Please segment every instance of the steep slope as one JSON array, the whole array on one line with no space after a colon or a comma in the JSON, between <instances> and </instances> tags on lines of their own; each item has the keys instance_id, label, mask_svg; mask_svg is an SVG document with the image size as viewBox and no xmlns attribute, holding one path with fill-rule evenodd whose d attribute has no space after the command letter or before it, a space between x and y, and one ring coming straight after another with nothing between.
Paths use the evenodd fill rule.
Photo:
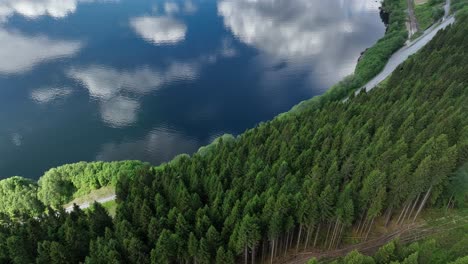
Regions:
<instances>
[{"instance_id":1,"label":"steep slope","mask_svg":"<svg viewBox=\"0 0 468 264\"><path fill-rule=\"evenodd\" d=\"M453 194L447 187L455 170L468 160L468 118L466 114L468 103L468 74L465 63L468 59L466 15L454 26L440 33L428 46L397 69L385 85L367 94L363 92L345 103L333 102L318 110L306 111L300 115L273 120L246 132L236 139L222 140L209 152L181 158L175 162L136 177L137 181L123 181L118 187L118 198L122 201L116 215L117 228L116 239L122 242L120 257L129 262L144 262L163 263L195 260L208 264L215 258L229 262L236 256L252 259L264 259L283 255L288 248L307 246L326 248L336 247L345 233L353 231L365 238L372 229L375 218L383 215L394 222L413 221L426 205L446 204ZM132 249L122 241L133 241L140 246L140 254L133 259Z\"/></svg>"},{"instance_id":2,"label":"steep slope","mask_svg":"<svg viewBox=\"0 0 468 264\"><path fill-rule=\"evenodd\" d=\"M456 191L451 188L454 172L468 161L468 70L465 65L468 60L468 15L459 15L456 24L441 32L421 51L398 68L387 82L368 93L364 91L346 101L329 102L319 108L305 109L299 114L283 116L247 131L237 138L223 137L211 146L190 157L182 156L163 166L151 168L143 167L130 173L133 177L120 177L117 185L118 209L113 222L98 204L85 213L76 208L70 213L50 211L42 216L14 221L4 215L0 220L0 262L25 263L162 263L232 263L236 261L269 262L291 250L302 248L318 248L327 249L339 247L345 234L353 233L365 240L379 217L397 224L414 221L425 206L438 207L453 203ZM458 198L454 207L463 205Z\"/></svg>"}]
</instances>

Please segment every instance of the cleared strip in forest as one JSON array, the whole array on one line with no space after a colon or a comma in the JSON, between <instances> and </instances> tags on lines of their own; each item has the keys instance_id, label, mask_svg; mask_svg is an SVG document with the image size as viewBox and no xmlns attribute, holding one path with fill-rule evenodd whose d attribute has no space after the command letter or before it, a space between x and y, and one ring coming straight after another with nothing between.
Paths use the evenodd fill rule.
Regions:
<instances>
[{"instance_id":1,"label":"cleared strip in forest","mask_svg":"<svg viewBox=\"0 0 468 264\"><path fill-rule=\"evenodd\" d=\"M91 203L97 202L101 204L108 202L113 201L116 199L116 195L114 194L111 195L106 197L104 197L100 198L95 200L96 201L90 202L86 202L82 204L80 204L77 206L81 209L85 209L88 208L93 204ZM70 212L73 210L73 205L72 205L65 208L65 211L69 213Z\"/></svg>"},{"instance_id":2,"label":"cleared strip in forest","mask_svg":"<svg viewBox=\"0 0 468 264\"><path fill-rule=\"evenodd\" d=\"M408 10L408 18L409 16L408 27L409 37L413 36L415 33L419 31L419 26L415 15L414 8L414 1L412 0L407 0Z\"/></svg>"},{"instance_id":3,"label":"cleared strip in forest","mask_svg":"<svg viewBox=\"0 0 468 264\"><path fill-rule=\"evenodd\" d=\"M357 250L362 253L367 254L373 254L382 246L397 238L403 243L405 244L420 240L435 234L449 231L463 226L468 223L468 216L457 218L450 221L445 221L445 218L440 218L442 224L435 225L431 226L419 224L411 224L385 235L356 244L347 246L340 249L328 251L311 251L298 253L288 257L287 259L280 259L274 263L300 264L307 263L308 260L314 257L318 259L332 259L346 256L350 251Z\"/></svg>"}]
</instances>

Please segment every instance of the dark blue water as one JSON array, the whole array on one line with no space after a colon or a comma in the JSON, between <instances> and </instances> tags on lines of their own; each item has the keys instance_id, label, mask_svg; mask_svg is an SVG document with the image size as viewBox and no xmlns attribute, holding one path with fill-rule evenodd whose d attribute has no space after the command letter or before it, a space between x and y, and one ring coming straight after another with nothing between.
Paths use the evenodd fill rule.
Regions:
<instances>
[{"instance_id":1,"label":"dark blue water","mask_svg":"<svg viewBox=\"0 0 468 264\"><path fill-rule=\"evenodd\" d=\"M158 1L136 0L0 0L0 178L19 175L37 179L47 168L78 161L138 159L156 164L169 160L179 153L192 153L218 136L225 133L239 134L259 122L270 119L303 100L322 93L333 84L352 72L360 53L383 36L385 28L379 17L379 2L368 0L241 0Z\"/></svg>"}]
</instances>

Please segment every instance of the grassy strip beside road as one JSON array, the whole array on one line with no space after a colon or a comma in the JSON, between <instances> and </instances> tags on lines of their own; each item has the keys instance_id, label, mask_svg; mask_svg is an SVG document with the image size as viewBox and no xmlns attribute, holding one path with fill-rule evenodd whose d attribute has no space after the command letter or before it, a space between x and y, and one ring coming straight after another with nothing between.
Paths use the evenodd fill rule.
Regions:
<instances>
[{"instance_id":1,"label":"grassy strip beside road","mask_svg":"<svg viewBox=\"0 0 468 264\"><path fill-rule=\"evenodd\" d=\"M444 6L445 1L441 0L431 0L427 2L422 4L420 4L415 6L415 14L419 24L420 28L422 31L428 28L434 23L443 17L444 13L444 9L443 4Z\"/></svg>"}]
</instances>

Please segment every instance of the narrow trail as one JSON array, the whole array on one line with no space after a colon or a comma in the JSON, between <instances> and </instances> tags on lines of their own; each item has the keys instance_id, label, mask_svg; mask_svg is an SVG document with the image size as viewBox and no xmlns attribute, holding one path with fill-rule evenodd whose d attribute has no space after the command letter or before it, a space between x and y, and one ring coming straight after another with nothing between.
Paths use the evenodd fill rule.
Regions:
<instances>
[{"instance_id":1,"label":"narrow trail","mask_svg":"<svg viewBox=\"0 0 468 264\"><path fill-rule=\"evenodd\" d=\"M411 35L412 36L420 30L419 27L415 14L414 9L414 0L407 0L408 10L408 17L409 19L408 24L408 28L409 36L411 39Z\"/></svg>"}]
</instances>

